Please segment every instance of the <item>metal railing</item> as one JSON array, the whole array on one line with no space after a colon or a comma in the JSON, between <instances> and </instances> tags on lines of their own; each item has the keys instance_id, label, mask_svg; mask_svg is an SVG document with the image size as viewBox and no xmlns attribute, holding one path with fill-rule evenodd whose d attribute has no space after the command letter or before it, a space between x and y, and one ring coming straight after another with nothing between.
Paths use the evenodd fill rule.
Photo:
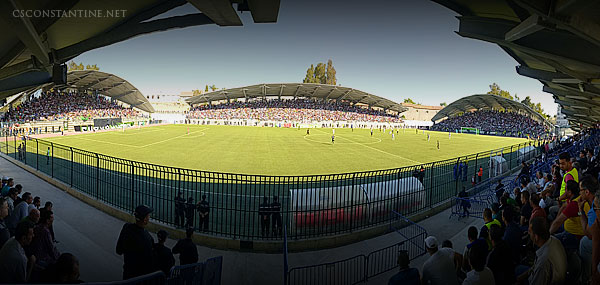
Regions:
<instances>
[{"instance_id":1,"label":"metal railing","mask_svg":"<svg viewBox=\"0 0 600 285\"><path fill-rule=\"evenodd\" d=\"M395 231L401 237L401 241L392 245L373 251L366 255L362 254L338 261L292 268L287 273L285 281L288 285L300 284L313 285L329 284L350 285L368 281L369 279L398 267L397 263L399 250L407 250L411 261L427 252L423 241L427 236L426 230L395 211L392 211L389 225L391 231Z\"/></svg>"},{"instance_id":2,"label":"metal railing","mask_svg":"<svg viewBox=\"0 0 600 285\"><path fill-rule=\"evenodd\" d=\"M468 190L473 187L471 181L462 181L462 176L474 177L482 167L482 181L477 177L476 184L511 171L522 161L540 154L539 142L529 142L475 154L418 165L386 170L320 175L292 176L275 176L222 173L163 166L113 157L39 139L23 140L14 136L4 136L0 142L0 151L104 203L130 213L141 203L153 207L152 220L174 226L184 226L175 222L179 215L184 217L186 210L194 213L191 225L209 235L246 240L283 240L282 228L285 224L289 240L296 240L349 233L362 229L383 226L390 221L392 210L408 216L431 208L454 197L464 185ZM200 224L197 205L203 195L207 196L209 211L206 228ZM185 200L192 198L192 203L175 203L179 191Z\"/></svg>"}]
</instances>

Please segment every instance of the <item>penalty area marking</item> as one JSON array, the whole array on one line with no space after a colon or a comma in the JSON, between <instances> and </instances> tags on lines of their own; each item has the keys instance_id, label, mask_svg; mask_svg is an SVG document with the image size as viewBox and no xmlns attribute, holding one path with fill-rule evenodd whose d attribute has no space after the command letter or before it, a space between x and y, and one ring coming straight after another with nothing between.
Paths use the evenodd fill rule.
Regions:
<instances>
[{"instance_id":1,"label":"penalty area marking","mask_svg":"<svg viewBox=\"0 0 600 285\"><path fill-rule=\"evenodd\" d=\"M308 138L310 136L308 135L304 135L304 139L308 140L309 141L318 143L323 144L330 144L332 143L319 141ZM365 145L381 143L382 141L381 139L377 138L371 138L378 140L376 141L365 143L361 143ZM345 142L339 142L335 144L357 144L355 143L362 144L360 143L350 141L352 142L343 143Z\"/></svg>"}]
</instances>

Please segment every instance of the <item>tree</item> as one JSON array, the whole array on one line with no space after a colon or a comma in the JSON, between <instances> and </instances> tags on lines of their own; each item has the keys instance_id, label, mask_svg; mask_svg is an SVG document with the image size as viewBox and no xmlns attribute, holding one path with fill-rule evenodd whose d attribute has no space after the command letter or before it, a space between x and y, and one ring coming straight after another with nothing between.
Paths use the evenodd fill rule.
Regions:
<instances>
[{"instance_id":1,"label":"tree","mask_svg":"<svg viewBox=\"0 0 600 285\"><path fill-rule=\"evenodd\" d=\"M212 91L216 91L218 89L214 84L210 86L210 88Z\"/></svg>"},{"instance_id":2,"label":"tree","mask_svg":"<svg viewBox=\"0 0 600 285\"><path fill-rule=\"evenodd\" d=\"M525 99L522 100L521 103L532 108L533 110L534 105L531 101L531 100L530 96L526 96Z\"/></svg>"},{"instance_id":3,"label":"tree","mask_svg":"<svg viewBox=\"0 0 600 285\"><path fill-rule=\"evenodd\" d=\"M417 104L410 98L406 98L405 100L404 98L404 103Z\"/></svg>"},{"instance_id":4,"label":"tree","mask_svg":"<svg viewBox=\"0 0 600 285\"><path fill-rule=\"evenodd\" d=\"M334 67L331 59L329 59L327 64L320 62L315 65L311 64L307 70L304 80L303 78L303 83L311 83L324 84L337 85L336 71Z\"/></svg>"},{"instance_id":5,"label":"tree","mask_svg":"<svg viewBox=\"0 0 600 285\"><path fill-rule=\"evenodd\" d=\"M314 66L315 65L311 64L306 73L305 80L304 78L303 83L314 83Z\"/></svg>"},{"instance_id":6,"label":"tree","mask_svg":"<svg viewBox=\"0 0 600 285\"><path fill-rule=\"evenodd\" d=\"M493 85L489 85L490 89L491 90L487 92L487 94L496 95L502 97L507 98L511 100L514 100L513 96L511 96L509 92L501 89L499 85L496 83L491 84Z\"/></svg>"},{"instance_id":7,"label":"tree","mask_svg":"<svg viewBox=\"0 0 600 285\"><path fill-rule=\"evenodd\" d=\"M440 102L440 106L444 107L448 105L447 104L446 102L442 102L441 104Z\"/></svg>"},{"instance_id":8,"label":"tree","mask_svg":"<svg viewBox=\"0 0 600 285\"><path fill-rule=\"evenodd\" d=\"M327 63L326 72L326 82L324 83L331 85L335 85L337 84L336 75L336 71L334 67L333 66L332 61L330 58Z\"/></svg>"},{"instance_id":9,"label":"tree","mask_svg":"<svg viewBox=\"0 0 600 285\"><path fill-rule=\"evenodd\" d=\"M196 90L192 90L193 94L193 96L196 96L202 94L202 91L197 89Z\"/></svg>"},{"instance_id":10,"label":"tree","mask_svg":"<svg viewBox=\"0 0 600 285\"><path fill-rule=\"evenodd\" d=\"M207 84L205 87L205 92L208 92L209 91L209 87Z\"/></svg>"}]
</instances>

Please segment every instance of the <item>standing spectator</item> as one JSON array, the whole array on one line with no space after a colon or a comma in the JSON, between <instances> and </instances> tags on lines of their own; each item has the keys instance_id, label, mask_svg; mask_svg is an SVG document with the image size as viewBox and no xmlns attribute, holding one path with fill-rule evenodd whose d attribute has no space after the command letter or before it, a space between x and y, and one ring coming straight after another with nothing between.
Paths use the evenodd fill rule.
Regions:
<instances>
[{"instance_id":1,"label":"standing spectator","mask_svg":"<svg viewBox=\"0 0 600 285\"><path fill-rule=\"evenodd\" d=\"M493 276L496 284L513 284L515 281L515 265L513 259L512 250L508 244L502 239L503 235L502 229L496 225L492 225L490 231L490 237L493 248L488 257L487 258L487 267L493 272Z\"/></svg>"},{"instance_id":2,"label":"standing spectator","mask_svg":"<svg viewBox=\"0 0 600 285\"><path fill-rule=\"evenodd\" d=\"M186 228L193 228L194 226L194 217L196 205L192 202L195 200L191 197L188 197L187 203L185 204Z\"/></svg>"},{"instance_id":3,"label":"standing spectator","mask_svg":"<svg viewBox=\"0 0 600 285\"><path fill-rule=\"evenodd\" d=\"M273 202L270 206L272 222L272 230L273 236L281 236L282 232L282 225L281 212L281 205L278 201L278 196L274 196L273 198Z\"/></svg>"},{"instance_id":4,"label":"standing spectator","mask_svg":"<svg viewBox=\"0 0 600 285\"><path fill-rule=\"evenodd\" d=\"M567 198L565 195L567 182L572 180L578 183L579 182L578 175L578 171L575 167L574 169L569 152L564 152L559 155L560 170L564 171L566 173L562 177L562 183L560 189L560 195L559 200L562 201L566 200Z\"/></svg>"},{"instance_id":5,"label":"standing spectator","mask_svg":"<svg viewBox=\"0 0 600 285\"><path fill-rule=\"evenodd\" d=\"M184 226L185 208L185 200L182 196L182 192L179 191L176 196L174 200L175 200L175 223L176 227L182 227Z\"/></svg>"},{"instance_id":6,"label":"standing spectator","mask_svg":"<svg viewBox=\"0 0 600 285\"><path fill-rule=\"evenodd\" d=\"M455 273L455 267L449 255L438 250L438 242L436 238L432 236L430 236L425 239L425 244L427 251L430 256L423 265L422 274L422 283L426 285L429 281L431 285L442 284L454 285L458 283L457 277Z\"/></svg>"},{"instance_id":7,"label":"standing spectator","mask_svg":"<svg viewBox=\"0 0 600 285\"><path fill-rule=\"evenodd\" d=\"M180 254L179 258L180 260L180 265L191 264L198 262L198 254L196 245L192 242L192 236L194 231L191 227L186 230L186 239L180 239L173 248L172 251L173 254Z\"/></svg>"},{"instance_id":8,"label":"standing spectator","mask_svg":"<svg viewBox=\"0 0 600 285\"><path fill-rule=\"evenodd\" d=\"M501 198L505 190L504 191L504 186L501 179L499 179L495 189L495 194L496 196L498 201L500 201Z\"/></svg>"},{"instance_id":9,"label":"standing spectator","mask_svg":"<svg viewBox=\"0 0 600 285\"><path fill-rule=\"evenodd\" d=\"M529 229L529 235L531 240L538 248L536 251L536 257L534 266L519 276L517 281L521 282L528 279L529 284L563 284L566 278L567 264L567 257L564 249L560 241L556 238L550 235L547 222L542 217L537 217L530 222Z\"/></svg>"},{"instance_id":10,"label":"standing spectator","mask_svg":"<svg viewBox=\"0 0 600 285\"><path fill-rule=\"evenodd\" d=\"M483 174L483 169L480 165L479 170L477 174L478 178L478 183L481 183Z\"/></svg>"},{"instance_id":11,"label":"standing spectator","mask_svg":"<svg viewBox=\"0 0 600 285\"><path fill-rule=\"evenodd\" d=\"M263 237L268 236L268 234L270 223L270 204L267 197L264 197L263 201L264 202L259 205L259 209L258 213L260 218L261 230L261 236Z\"/></svg>"},{"instance_id":12,"label":"standing spectator","mask_svg":"<svg viewBox=\"0 0 600 285\"><path fill-rule=\"evenodd\" d=\"M486 258L487 250L485 245L478 244L473 246L470 251L469 262L473 270L468 272L466 278L462 284L465 285L495 285L494 275L490 269L491 268L486 267Z\"/></svg>"},{"instance_id":13,"label":"standing spectator","mask_svg":"<svg viewBox=\"0 0 600 285\"><path fill-rule=\"evenodd\" d=\"M0 251L0 283L26 283L29 279L36 260L35 256L26 257L24 248L30 244L34 236L33 230L34 225L27 222L19 224L16 228L14 237L10 239L5 243Z\"/></svg>"},{"instance_id":14,"label":"standing spectator","mask_svg":"<svg viewBox=\"0 0 600 285\"><path fill-rule=\"evenodd\" d=\"M156 263L158 267L158 269L164 272L166 276L169 276L171 268L175 265L175 260L173 254L169 248L164 245L168 236L168 232L164 230L158 230L157 236L158 242L154 244L154 247L153 247L156 259Z\"/></svg>"},{"instance_id":15,"label":"standing spectator","mask_svg":"<svg viewBox=\"0 0 600 285\"><path fill-rule=\"evenodd\" d=\"M51 153L50 147L48 147L47 150L47 155L46 153L47 158L47 162L46 165L49 165L50 161Z\"/></svg>"},{"instance_id":16,"label":"standing spectator","mask_svg":"<svg viewBox=\"0 0 600 285\"><path fill-rule=\"evenodd\" d=\"M206 231L208 230L209 218L209 213L210 207L208 201L205 199L207 198L205 194L203 194L202 197L202 201L198 202L197 209L199 213L199 227L202 231Z\"/></svg>"},{"instance_id":17,"label":"standing spectator","mask_svg":"<svg viewBox=\"0 0 600 285\"><path fill-rule=\"evenodd\" d=\"M414 268L409 267L410 263L410 259L408 253L408 251L404 250L400 250L398 256L397 262L399 266L400 271L389 279L388 285L420 285L420 278L418 270Z\"/></svg>"},{"instance_id":18,"label":"standing spectator","mask_svg":"<svg viewBox=\"0 0 600 285\"><path fill-rule=\"evenodd\" d=\"M52 224L54 219L52 211L44 211L44 215L40 216L39 223L34 229L34 237L31 243L30 248L32 254L36 257L38 264L42 265L42 267L46 267L48 264L52 264L56 262L60 254L54 245L52 237L50 233L49 228ZM34 209L33 211L38 211Z\"/></svg>"},{"instance_id":19,"label":"standing spectator","mask_svg":"<svg viewBox=\"0 0 600 285\"><path fill-rule=\"evenodd\" d=\"M7 242L10 237L10 232L8 228L5 223L4 219L8 216L8 203L6 199L4 198L0 198L0 249L1 249L3 245Z\"/></svg>"},{"instance_id":20,"label":"standing spectator","mask_svg":"<svg viewBox=\"0 0 600 285\"><path fill-rule=\"evenodd\" d=\"M134 213L135 219L135 223L126 223L121 230L116 247L116 253L119 255L124 255L123 276L124 280L153 272L156 268L153 262L153 248L154 240L145 228L149 222L150 214L154 211L150 207L143 205L137 206Z\"/></svg>"}]
</instances>

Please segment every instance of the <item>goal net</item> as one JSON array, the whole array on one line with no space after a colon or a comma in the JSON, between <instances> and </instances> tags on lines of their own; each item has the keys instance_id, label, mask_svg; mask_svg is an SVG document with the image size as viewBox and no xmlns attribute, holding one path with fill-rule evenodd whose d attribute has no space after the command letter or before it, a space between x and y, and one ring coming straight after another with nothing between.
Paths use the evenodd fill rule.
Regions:
<instances>
[{"instance_id":1,"label":"goal net","mask_svg":"<svg viewBox=\"0 0 600 285\"><path fill-rule=\"evenodd\" d=\"M460 132L463 133L470 133L479 134L480 132L478 128L465 127L461 127Z\"/></svg>"}]
</instances>

